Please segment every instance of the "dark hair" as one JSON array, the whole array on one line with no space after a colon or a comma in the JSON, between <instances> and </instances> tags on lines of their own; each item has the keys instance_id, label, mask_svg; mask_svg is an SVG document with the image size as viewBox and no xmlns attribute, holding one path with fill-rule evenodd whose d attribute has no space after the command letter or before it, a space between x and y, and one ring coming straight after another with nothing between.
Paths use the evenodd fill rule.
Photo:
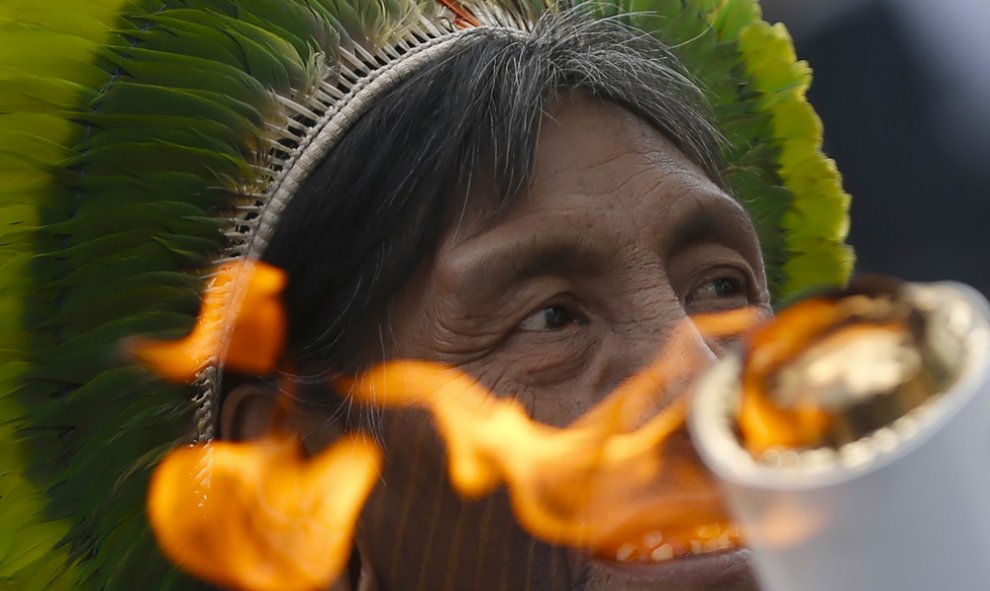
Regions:
<instances>
[{"instance_id":1,"label":"dark hair","mask_svg":"<svg viewBox=\"0 0 990 591\"><path fill-rule=\"evenodd\" d=\"M433 248L451 212L467 206L475 193L469 186L472 179L484 178L494 191L483 191L490 202L482 205L495 216L508 207L529 176L544 106L563 90L572 90L622 105L658 129L717 183L720 169L720 137L708 121L701 92L665 46L655 38L612 19L592 19L585 10L546 15L530 34L491 29L459 42L441 61L407 78L382 97L353 126L307 180L284 213L264 258L288 272L290 281L284 297L289 316L289 354L302 376L354 370L364 361L356 355L389 300Z\"/></svg>"}]
</instances>

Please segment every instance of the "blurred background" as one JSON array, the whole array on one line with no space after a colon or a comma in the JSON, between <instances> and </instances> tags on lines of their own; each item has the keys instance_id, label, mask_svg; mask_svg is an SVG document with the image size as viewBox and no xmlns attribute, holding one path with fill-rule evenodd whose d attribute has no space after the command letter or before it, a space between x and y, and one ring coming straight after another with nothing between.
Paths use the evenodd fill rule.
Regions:
<instances>
[{"instance_id":1,"label":"blurred background","mask_svg":"<svg viewBox=\"0 0 990 591\"><path fill-rule=\"evenodd\" d=\"M951 279L968 283L990 297L990 30L990 0L762 0L766 20L784 22L792 33L799 58L809 61L815 75L808 97L825 123L825 152L837 161L847 191L853 195L850 240L857 250L859 272L880 272L911 280Z\"/></svg>"}]
</instances>

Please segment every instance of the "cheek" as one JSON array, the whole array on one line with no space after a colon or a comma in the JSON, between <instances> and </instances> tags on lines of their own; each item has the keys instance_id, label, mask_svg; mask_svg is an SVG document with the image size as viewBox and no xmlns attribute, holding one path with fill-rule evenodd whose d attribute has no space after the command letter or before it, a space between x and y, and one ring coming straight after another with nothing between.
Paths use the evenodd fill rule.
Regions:
<instances>
[{"instance_id":1,"label":"cheek","mask_svg":"<svg viewBox=\"0 0 990 591\"><path fill-rule=\"evenodd\" d=\"M381 482L366 506L359 527L358 543L362 557L373 565L384 589L408 590L459 589L489 589L493 591L516 591L534 580L554 581L552 585L539 587L546 591L563 591L571 588L563 554L535 541L516 524L506 491L499 490L477 499L465 499L454 491L447 475L446 452L429 417L425 413L405 411L387 411L382 423L382 434L385 440L386 459Z\"/></svg>"},{"instance_id":2,"label":"cheek","mask_svg":"<svg viewBox=\"0 0 990 591\"><path fill-rule=\"evenodd\" d=\"M522 404L532 418L539 422L560 427L567 425L591 408L601 398L598 389L590 377L593 355L581 356L560 361L557 353L531 352L520 357L507 351L502 351L461 367L473 376L496 396L502 398L513 398Z\"/></svg>"},{"instance_id":3,"label":"cheek","mask_svg":"<svg viewBox=\"0 0 990 591\"><path fill-rule=\"evenodd\" d=\"M491 353L498 345L503 336L492 324L477 320L465 322L462 314L452 313L445 298L437 297L428 306L418 307L408 306L404 309L390 308L388 330L389 338L388 357L394 359L424 359L443 363L454 366L461 366L473 360L480 359Z\"/></svg>"},{"instance_id":4,"label":"cheek","mask_svg":"<svg viewBox=\"0 0 990 591\"><path fill-rule=\"evenodd\" d=\"M384 584L401 587L416 575L409 565L428 560L428 555L419 552L428 542L427 531L450 523L437 523L436 508L448 504L452 494L444 484L446 480L446 469L442 444L435 438L429 417L425 413L388 410L382 418L381 431L385 452L385 463L382 469L381 480L366 505L360 524L360 546L365 558L377 566Z\"/></svg>"},{"instance_id":5,"label":"cheek","mask_svg":"<svg viewBox=\"0 0 990 591\"><path fill-rule=\"evenodd\" d=\"M606 397L622 382L655 360L676 325L688 321L683 308L666 283L657 279L658 273L646 275L656 280L645 285L643 281L613 282L608 297L589 298L584 301L608 302L608 305L585 306L592 311L582 321L558 330L542 332L518 332L510 336L495 350L478 359L460 365L461 369L472 375L498 396L517 398L535 420L557 426L564 426L574 421ZM615 287L627 286L627 291L620 293ZM702 343L692 343L692 348L703 348Z\"/></svg>"}]
</instances>

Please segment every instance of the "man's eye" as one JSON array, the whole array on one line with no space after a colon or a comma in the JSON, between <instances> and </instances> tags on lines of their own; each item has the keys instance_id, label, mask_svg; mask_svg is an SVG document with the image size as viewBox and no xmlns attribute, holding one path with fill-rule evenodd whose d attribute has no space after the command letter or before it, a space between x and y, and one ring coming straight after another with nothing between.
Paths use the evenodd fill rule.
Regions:
<instances>
[{"instance_id":1,"label":"man's eye","mask_svg":"<svg viewBox=\"0 0 990 591\"><path fill-rule=\"evenodd\" d=\"M690 292L686 299L686 305L696 307L715 306L719 308L742 307L748 305L749 299L745 283L736 277L724 276L709 280L699 285Z\"/></svg>"},{"instance_id":2,"label":"man's eye","mask_svg":"<svg viewBox=\"0 0 990 591\"><path fill-rule=\"evenodd\" d=\"M704 298L722 298L736 296L743 292L740 282L734 278L722 277L704 283L695 289L692 295L695 299Z\"/></svg>"},{"instance_id":3,"label":"man's eye","mask_svg":"<svg viewBox=\"0 0 990 591\"><path fill-rule=\"evenodd\" d=\"M562 329L577 319L566 307L559 305L552 305L544 308L531 315L522 321L519 325L519 329L525 331L550 331Z\"/></svg>"}]
</instances>

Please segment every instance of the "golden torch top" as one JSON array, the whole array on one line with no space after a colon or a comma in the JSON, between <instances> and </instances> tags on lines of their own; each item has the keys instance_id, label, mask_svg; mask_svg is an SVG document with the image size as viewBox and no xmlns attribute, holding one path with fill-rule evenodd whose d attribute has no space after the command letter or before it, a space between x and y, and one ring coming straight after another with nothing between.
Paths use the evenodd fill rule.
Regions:
<instances>
[{"instance_id":1,"label":"golden torch top","mask_svg":"<svg viewBox=\"0 0 990 591\"><path fill-rule=\"evenodd\" d=\"M846 292L807 299L781 312L773 321L754 332L747 341L742 363L742 390L737 418L740 437L745 447L756 457L778 450L803 450L827 447L837 448L889 426L947 388L958 375L961 343L933 320L938 304L920 297L902 283L871 277L860 280Z\"/></svg>"}]
</instances>

